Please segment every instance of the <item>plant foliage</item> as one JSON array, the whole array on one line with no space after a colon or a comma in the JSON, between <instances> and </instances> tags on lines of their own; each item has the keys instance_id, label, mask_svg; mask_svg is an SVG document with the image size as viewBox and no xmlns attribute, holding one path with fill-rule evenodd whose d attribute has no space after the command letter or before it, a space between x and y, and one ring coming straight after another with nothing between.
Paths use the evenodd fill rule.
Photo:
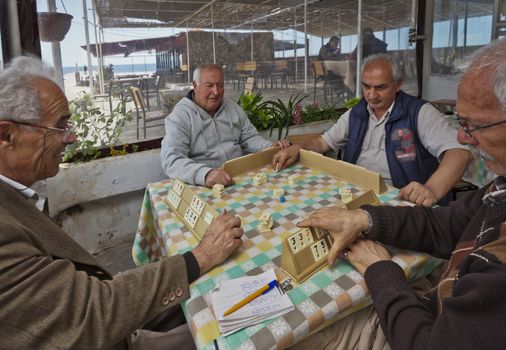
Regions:
<instances>
[{"instance_id":1,"label":"plant foliage","mask_svg":"<svg viewBox=\"0 0 506 350\"><path fill-rule=\"evenodd\" d=\"M352 108L360 102L361 98L362 97L352 97L354 98L350 98L344 101L344 107L348 108L346 109L350 109Z\"/></svg>"},{"instance_id":2,"label":"plant foliage","mask_svg":"<svg viewBox=\"0 0 506 350\"><path fill-rule=\"evenodd\" d=\"M63 158L63 162L85 161L98 158L101 154L100 149L110 147L110 155L117 155L119 151L116 151L112 148L118 141L126 122L132 120L132 112L126 108L126 102L123 98L112 111L112 115L107 115L99 108L94 106L91 96L88 94L84 94L68 103L71 114L70 120L73 124L77 140L74 144L67 146Z\"/></svg>"},{"instance_id":3,"label":"plant foliage","mask_svg":"<svg viewBox=\"0 0 506 350\"><path fill-rule=\"evenodd\" d=\"M295 106L301 103L308 95L300 96L303 92L299 92L299 93L291 95L289 99L286 103L279 98L274 101L269 101L267 102L270 113L272 116L272 121L270 129L270 136L272 136L273 130L275 127L278 128L278 140L288 137L289 127L293 122L293 116L296 108ZM285 134L283 138L283 129L285 129Z\"/></svg>"},{"instance_id":4,"label":"plant foliage","mask_svg":"<svg viewBox=\"0 0 506 350\"><path fill-rule=\"evenodd\" d=\"M284 102L280 99L263 101L262 91L252 94L241 94L238 102L241 106L254 126L259 130L270 130L270 136L274 132L274 128L278 128L278 139L286 138L289 132L289 127L295 124L308 123L325 120L337 120L341 113L332 105L321 106L317 103L307 105L302 108L302 102L308 95L302 95L302 92L292 94L287 102Z\"/></svg>"},{"instance_id":5,"label":"plant foliage","mask_svg":"<svg viewBox=\"0 0 506 350\"><path fill-rule=\"evenodd\" d=\"M262 102L263 98L261 90L256 93L254 94L247 93L247 94L242 93L239 98L239 104L243 109L251 122L258 130L265 130L269 128L273 117L270 113L269 102Z\"/></svg>"}]
</instances>

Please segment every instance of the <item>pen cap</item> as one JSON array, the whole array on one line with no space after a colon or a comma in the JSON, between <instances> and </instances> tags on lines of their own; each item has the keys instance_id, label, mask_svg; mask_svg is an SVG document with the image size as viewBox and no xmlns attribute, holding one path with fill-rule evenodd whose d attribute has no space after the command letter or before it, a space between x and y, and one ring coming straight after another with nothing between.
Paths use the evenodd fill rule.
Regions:
<instances>
[{"instance_id":1,"label":"pen cap","mask_svg":"<svg viewBox=\"0 0 506 350\"><path fill-rule=\"evenodd\" d=\"M268 287L269 288L265 290L262 294L264 294L271 290L272 289L277 286L278 282L277 280L272 280L274 281L269 282Z\"/></svg>"}]
</instances>

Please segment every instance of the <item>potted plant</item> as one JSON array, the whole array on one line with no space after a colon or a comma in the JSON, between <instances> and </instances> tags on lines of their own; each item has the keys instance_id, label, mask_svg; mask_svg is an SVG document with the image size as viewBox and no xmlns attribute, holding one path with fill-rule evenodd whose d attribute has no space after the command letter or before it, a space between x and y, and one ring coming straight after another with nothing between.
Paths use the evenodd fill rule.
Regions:
<instances>
[{"instance_id":1,"label":"potted plant","mask_svg":"<svg viewBox=\"0 0 506 350\"><path fill-rule=\"evenodd\" d=\"M51 12L39 12L38 16L39 36L41 41L48 42L57 42L62 41L70 28L73 16L65 13Z\"/></svg>"},{"instance_id":2,"label":"potted plant","mask_svg":"<svg viewBox=\"0 0 506 350\"><path fill-rule=\"evenodd\" d=\"M261 90L254 94L246 94L242 93L239 98L238 102L241 106L250 120L257 130L263 130L268 129L272 119L272 115L270 114L269 103L268 101L262 102L263 98Z\"/></svg>"}]
</instances>

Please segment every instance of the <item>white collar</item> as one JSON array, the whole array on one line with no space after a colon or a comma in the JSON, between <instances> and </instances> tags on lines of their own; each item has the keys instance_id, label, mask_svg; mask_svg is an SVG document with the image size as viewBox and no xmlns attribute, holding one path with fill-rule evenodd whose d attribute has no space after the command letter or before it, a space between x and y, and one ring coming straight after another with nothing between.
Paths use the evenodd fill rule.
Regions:
<instances>
[{"instance_id":1,"label":"white collar","mask_svg":"<svg viewBox=\"0 0 506 350\"><path fill-rule=\"evenodd\" d=\"M20 183L5 176L0 173L0 180L11 186L25 197L34 201L36 206L38 210L43 211L46 198L39 196L39 194L32 189Z\"/></svg>"},{"instance_id":2,"label":"white collar","mask_svg":"<svg viewBox=\"0 0 506 350\"><path fill-rule=\"evenodd\" d=\"M382 116L381 115L381 119L377 119L380 120L385 119L390 115L395 103L395 100L394 100L388 109L386 113ZM367 105L367 109L370 115L373 115L377 117L373 110L372 109L369 105L368 103Z\"/></svg>"}]
</instances>

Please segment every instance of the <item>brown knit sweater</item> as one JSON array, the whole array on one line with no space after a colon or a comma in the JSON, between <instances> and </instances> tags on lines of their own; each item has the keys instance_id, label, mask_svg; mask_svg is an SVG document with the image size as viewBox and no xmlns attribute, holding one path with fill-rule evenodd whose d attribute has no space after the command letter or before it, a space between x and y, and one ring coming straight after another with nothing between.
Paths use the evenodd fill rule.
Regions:
<instances>
[{"instance_id":1,"label":"brown knit sweater","mask_svg":"<svg viewBox=\"0 0 506 350\"><path fill-rule=\"evenodd\" d=\"M409 208L377 207L364 206L372 216L374 225L368 237L392 246L426 252L434 256L450 260L449 267L437 287L422 300L418 298L406 279L401 268L391 261L381 261L370 266L365 273L365 280L373 298L375 308L379 316L381 326L390 344L393 349L504 349L506 342L506 223L506 204L490 207L482 204L481 199L488 188L484 188L453 203L448 207L434 209L421 207Z\"/></svg>"}]
</instances>

